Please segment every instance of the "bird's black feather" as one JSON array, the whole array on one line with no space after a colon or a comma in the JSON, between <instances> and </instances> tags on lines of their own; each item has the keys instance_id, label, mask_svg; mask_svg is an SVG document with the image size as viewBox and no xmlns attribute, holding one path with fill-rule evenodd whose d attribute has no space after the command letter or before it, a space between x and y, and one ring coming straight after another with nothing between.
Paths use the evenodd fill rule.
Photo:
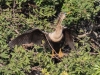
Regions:
<instances>
[{"instance_id":1,"label":"bird's black feather","mask_svg":"<svg viewBox=\"0 0 100 75\"><path fill-rule=\"evenodd\" d=\"M40 45L43 39L44 40L45 40L45 36L46 34L40 30L38 29L32 29L34 30L30 30L20 35L11 41L10 40L9 45L12 49L15 45L21 46L19 45L32 43L35 44Z\"/></svg>"},{"instance_id":2,"label":"bird's black feather","mask_svg":"<svg viewBox=\"0 0 100 75\"><path fill-rule=\"evenodd\" d=\"M64 44L69 46L71 49L75 50L74 42L71 32L71 30L67 28L64 28L63 30L64 40Z\"/></svg>"}]
</instances>

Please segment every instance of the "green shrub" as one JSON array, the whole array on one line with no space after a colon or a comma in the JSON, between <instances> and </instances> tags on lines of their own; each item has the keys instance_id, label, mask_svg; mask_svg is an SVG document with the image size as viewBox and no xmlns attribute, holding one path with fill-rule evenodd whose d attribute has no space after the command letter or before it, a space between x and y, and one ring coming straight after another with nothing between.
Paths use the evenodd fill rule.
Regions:
<instances>
[{"instance_id":1,"label":"green shrub","mask_svg":"<svg viewBox=\"0 0 100 75\"><path fill-rule=\"evenodd\" d=\"M35 49L30 50L26 50L21 47L15 47L12 51L8 46L8 42L12 39L29 29L34 28L36 27L45 31L51 31L51 22L55 19L51 17L56 17L55 13L60 12L57 10L55 10L55 6L58 5L60 5L61 0L53 0L49 1L45 0L34 0L38 8L34 9L31 6L27 7L30 9L32 8L32 12L34 12L34 14L32 14L30 10L29 13L28 11L29 17L27 17L22 13L18 14L20 13L15 12L15 13L12 14L12 8L4 9L3 8L1 12L0 10L0 75L26 75L31 72L32 67L36 67L37 65L40 69L41 67L41 74L48 75L99 75L100 73L100 64L99 66L100 60L100 49L95 49L94 55L90 53L91 47L91 46L89 43L89 38L87 37L78 42L82 45L77 44L79 43L75 43L76 45L76 51L72 51L65 56L66 57L61 58L61 62L55 64L52 59L50 55L51 55L51 50L47 50L47 52L44 52L44 49L41 47L36 46ZM77 21L81 18L93 20L93 18L97 13L100 9L98 7L100 6L97 6L95 7L94 3L97 1L93 0L85 0L87 1L81 0L64 0L63 7L61 7L62 11L63 11L67 12L67 16L65 21L65 25L67 24L71 24L72 22L77 23ZM26 2L28 0L16 0L16 3L20 5L15 9L15 11L24 7L21 6L22 2ZM7 0L5 3L6 4L10 7L11 7L10 5L12 2L12 0ZM4 2L0 1L2 5ZM15 15L15 17L11 17L13 16L13 14ZM97 53L97 54L95 53L96 51Z\"/></svg>"},{"instance_id":2,"label":"green shrub","mask_svg":"<svg viewBox=\"0 0 100 75\"><path fill-rule=\"evenodd\" d=\"M78 20L82 18L84 19L88 19L92 20L100 9L99 6L94 5L96 4L94 3L98 1L94 0L84 0L86 1L82 0L65 0L65 3L63 4L62 11L65 11L67 14L66 20L66 24L69 24L73 22L76 24L77 24Z\"/></svg>"}]
</instances>

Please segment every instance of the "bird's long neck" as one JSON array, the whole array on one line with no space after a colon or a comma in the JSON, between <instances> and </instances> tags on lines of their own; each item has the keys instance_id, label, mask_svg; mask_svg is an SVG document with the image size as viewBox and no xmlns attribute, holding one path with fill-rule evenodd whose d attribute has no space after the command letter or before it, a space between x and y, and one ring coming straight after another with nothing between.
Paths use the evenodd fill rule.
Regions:
<instances>
[{"instance_id":1,"label":"bird's long neck","mask_svg":"<svg viewBox=\"0 0 100 75\"><path fill-rule=\"evenodd\" d=\"M57 20L57 24L55 25L60 26L61 26L63 20L64 19L59 16Z\"/></svg>"},{"instance_id":2,"label":"bird's long neck","mask_svg":"<svg viewBox=\"0 0 100 75\"><path fill-rule=\"evenodd\" d=\"M54 32L50 33L49 36L50 37L52 41L57 42L61 40L63 36L62 30L63 32L62 22L65 17L65 14L60 13L59 17L58 15L57 24L55 25L57 25Z\"/></svg>"}]
</instances>

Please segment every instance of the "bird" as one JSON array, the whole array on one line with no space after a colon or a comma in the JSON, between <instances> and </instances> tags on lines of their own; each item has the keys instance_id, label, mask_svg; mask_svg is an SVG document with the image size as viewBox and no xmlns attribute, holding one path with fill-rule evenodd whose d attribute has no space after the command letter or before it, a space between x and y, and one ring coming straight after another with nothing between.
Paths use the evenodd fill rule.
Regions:
<instances>
[{"instance_id":1,"label":"bird","mask_svg":"<svg viewBox=\"0 0 100 75\"><path fill-rule=\"evenodd\" d=\"M52 55L50 56L55 57L57 54L59 58L60 56L60 58L63 57L64 53L63 55L62 48L64 46L69 45L69 47L73 50L75 50L74 43L72 35L70 31L67 27L62 26L62 21L65 19L66 15L64 12L60 12L60 14L58 16L56 26L54 31L52 32L48 32L50 33L41 30L37 28L35 28L31 30L29 30L13 39L13 40L10 41L8 45L11 47L9 48L13 48L16 46L14 45L21 46L21 45L24 46L28 44L29 46L32 45L36 44L37 45L41 46L42 43L45 48L47 48L45 47L51 48L52 52ZM45 41L44 42L44 43L41 42Z\"/></svg>"}]
</instances>

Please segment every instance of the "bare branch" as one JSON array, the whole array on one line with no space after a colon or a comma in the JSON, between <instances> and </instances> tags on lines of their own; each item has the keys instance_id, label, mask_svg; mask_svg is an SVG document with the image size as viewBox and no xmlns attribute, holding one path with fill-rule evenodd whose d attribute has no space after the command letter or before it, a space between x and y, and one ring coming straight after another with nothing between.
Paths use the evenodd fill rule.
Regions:
<instances>
[{"instance_id":1,"label":"bare branch","mask_svg":"<svg viewBox=\"0 0 100 75\"><path fill-rule=\"evenodd\" d=\"M88 35L90 33L84 33L86 34L78 35L78 38L82 38Z\"/></svg>"},{"instance_id":2,"label":"bare branch","mask_svg":"<svg viewBox=\"0 0 100 75\"><path fill-rule=\"evenodd\" d=\"M18 34L20 34L18 30L17 29L13 30Z\"/></svg>"},{"instance_id":3,"label":"bare branch","mask_svg":"<svg viewBox=\"0 0 100 75\"><path fill-rule=\"evenodd\" d=\"M90 40L93 41L100 49L100 44L93 39Z\"/></svg>"}]
</instances>

